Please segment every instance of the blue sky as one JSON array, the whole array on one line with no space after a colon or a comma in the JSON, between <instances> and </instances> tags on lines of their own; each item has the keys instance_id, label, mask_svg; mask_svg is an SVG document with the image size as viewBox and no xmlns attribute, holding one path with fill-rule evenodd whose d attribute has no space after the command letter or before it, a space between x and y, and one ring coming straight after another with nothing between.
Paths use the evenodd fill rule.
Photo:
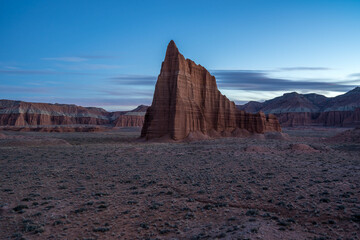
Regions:
<instances>
[{"instance_id":1,"label":"blue sky","mask_svg":"<svg viewBox=\"0 0 360 240\"><path fill-rule=\"evenodd\" d=\"M204 66L216 76L220 90L237 103L255 100L262 101L292 91L305 93L314 92L331 96L336 96L360 85L360 0L327 1L289 0L187 1L126 1L36 0L0 0L0 99L9 99L39 102L64 103L102 107L108 110L124 110L133 108L140 104L151 104L155 84L165 53L168 42L173 39L184 56Z\"/></svg>"}]
</instances>

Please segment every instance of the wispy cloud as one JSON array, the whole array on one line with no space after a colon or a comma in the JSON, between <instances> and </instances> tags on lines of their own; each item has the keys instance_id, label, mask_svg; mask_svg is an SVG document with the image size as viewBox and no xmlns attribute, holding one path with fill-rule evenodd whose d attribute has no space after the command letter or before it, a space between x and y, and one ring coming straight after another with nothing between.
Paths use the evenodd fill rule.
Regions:
<instances>
[{"instance_id":1,"label":"wispy cloud","mask_svg":"<svg viewBox=\"0 0 360 240\"><path fill-rule=\"evenodd\" d=\"M357 86L355 85L347 85L340 81L335 82L321 81L320 79L304 80L292 80L288 79L276 78L269 77L266 73L243 70L218 70L212 72L215 76L220 87L224 89L239 90L262 91L284 91L307 90L316 91L321 90L334 91L338 91L345 92Z\"/></svg>"},{"instance_id":2,"label":"wispy cloud","mask_svg":"<svg viewBox=\"0 0 360 240\"><path fill-rule=\"evenodd\" d=\"M89 60L87 58L79 57L49 57L47 58L41 58L41 60L50 61L54 61L71 62L81 62Z\"/></svg>"},{"instance_id":3,"label":"wispy cloud","mask_svg":"<svg viewBox=\"0 0 360 240\"><path fill-rule=\"evenodd\" d=\"M354 73L349 75L348 76L348 77L353 78L359 77L360 79L360 73Z\"/></svg>"},{"instance_id":4,"label":"wispy cloud","mask_svg":"<svg viewBox=\"0 0 360 240\"><path fill-rule=\"evenodd\" d=\"M89 75L93 76L96 75L100 75L98 74L93 73L77 72L69 72L63 71L45 70L34 70L30 69L26 70L16 69L18 70L0 70L0 74L19 75Z\"/></svg>"},{"instance_id":5,"label":"wispy cloud","mask_svg":"<svg viewBox=\"0 0 360 240\"><path fill-rule=\"evenodd\" d=\"M54 74L58 73L56 71L44 70L23 70L20 69L16 70L0 70L0 74L14 74L31 75L37 75L50 74Z\"/></svg>"},{"instance_id":6,"label":"wispy cloud","mask_svg":"<svg viewBox=\"0 0 360 240\"><path fill-rule=\"evenodd\" d=\"M70 62L82 62L90 60L109 59L115 58L114 56L98 55L80 55L82 56L77 56L59 57L51 57L41 58L41 60L49 61L53 61Z\"/></svg>"},{"instance_id":7,"label":"wispy cloud","mask_svg":"<svg viewBox=\"0 0 360 240\"><path fill-rule=\"evenodd\" d=\"M15 94L22 93L44 93L44 94L47 93L54 92L52 91L56 89L54 88L49 87L45 87L29 86L31 87L23 86L18 86L4 85L0 85L0 93L4 94L13 93L17 93Z\"/></svg>"},{"instance_id":8,"label":"wispy cloud","mask_svg":"<svg viewBox=\"0 0 360 240\"><path fill-rule=\"evenodd\" d=\"M139 90L137 89L130 88L127 88L123 89L117 89L111 90L105 89L97 91L102 95L110 97L117 97L121 96L126 99L130 99L147 98L147 99L152 97L154 92L153 89L144 90L144 89Z\"/></svg>"},{"instance_id":9,"label":"wispy cloud","mask_svg":"<svg viewBox=\"0 0 360 240\"><path fill-rule=\"evenodd\" d=\"M285 71L318 71L331 70L331 68L321 67L289 67L285 68L281 68L278 70Z\"/></svg>"},{"instance_id":10,"label":"wispy cloud","mask_svg":"<svg viewBox=\"0 0 360 240\"><path fill-rule=\"evenodd\" d=\"M156 82L157 77L156 76L146 75L121 75L114 77L110 78L112 83L113 83L121 85L135 85L150 86L154 86Z\"/></svg>"},{"instance_id":11,"label":"wispy cloud","mask_svg":"<svg viewBox=\"0 0 360 240\"><path fill-rule=\"evenodd\" d=\"M83 58L90 60L91 59L112 59L116 58L116 56L104 55L82 55L78 57Z\"/></svg>"},{"instance_id":12,"label":"wispy cloud","mask_svg":"<svg viewBox=\"0 0 360 240\"><path fill-rule=\"evenodd\" d=\"M4 66L5 69L15 70L20 69L18 67L10 66Z\"/></svg>"},{"instance_id":13,"label":"wispy cloud","mask_svg":"<svg viewBox=\"0 0 360 240\"><path fill-rule=\"evenodd\" d=\"M116 69L120 69L125 67L121 65L105 64L96 64L86 63L82 63L82 64L70 66L68 66L66 67L70 70L103 70Z\"/></svg>"}]
</instances>

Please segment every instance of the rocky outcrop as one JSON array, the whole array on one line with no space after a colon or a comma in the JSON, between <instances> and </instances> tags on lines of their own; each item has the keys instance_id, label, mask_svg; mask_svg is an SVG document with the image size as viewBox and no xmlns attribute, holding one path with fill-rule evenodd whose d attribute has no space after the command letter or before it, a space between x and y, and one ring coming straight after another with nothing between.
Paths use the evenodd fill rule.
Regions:
<instances>
[{"instance_id":1,"label":"rocky outcrop","mask_svg":"<svg viewBox=\"0 0 360 240\"><path fill-rule=\"evenodd\" d=\"M113 112L108 112L100 108L88 107L84 107L73 105L61 104L33 103L18 101L4 100L0 100L0 127L8 129L11 127L15 129L38 131L40 129L45 129L50 132L52 127L54 131L58 131L58 126L62 126L61 129L77 131L86 131L88 128L90 132L98 128L86 127L83 126L97 126L136 127L142 127L147 106L142 105L131 111ZM69 126L66 128L63 126Z\"/></svg>"},{"instance_id":2,"label":"rocky outcrop","mask_svg":"<svg viewBox=\"0 0 360 240\"><path fill-rule=\"evenodd\" d=\"M250 112L255 112L262 111L266 113L271 113L277 116L282 127L304 126L308 126L312 125L323 126L354 127L360 126L360 87L358 87L342 95L332 98L328 98L318 94L299 94L295 92L291 93L287 93L282 96L261 103L257 102L250 102L244 105L237 105L238 109L242 110L246 110Z\"/></svg>"},{"instance_id":3,"label":"rocky outcrop","mask_svg":"<svg viewBox=\"0 0 360 240\"><path fill-rule=\"evenodd\" d=\"M208 136L214 136L219 134L223 136L227 136L237 129L245 129L254 133L263 133L269 131L281 131L280 126L275 116L266 116L262 113L255 114L251 114L238 110L233 102L231 101L218 90L215 78L203 67L184 57L179 51L174 42L171 41L168 46L164 62L162 64L161 71L156 84L152 105L148 109L145 117L145 121L142 131L141 136L147 139L166 137L175 140L181 140L187 137L191 133L202 134Z\"/></svg>"},{"instance_id":4,"label":"rocky outcrop","mask_svg":"<svg viewBox=\"0 0 360 240\"><path fill-rule=\"evenodd\" d=\"M314 122L319 125L330 126L351 127L355 127L360 126L360 108L358 108L353 111L329 111L320 113L318 117L314 119Z\"/></svg>"},{"instance_id":5,"label":"rocky outcrop","mask_svg":"<svg viewBox=\"0 0 360 240\"><path fill-rule=\"evenodd\" d=\"M144 123L144 115L120 115L119 117L115 119L113 123L115 127L142 127Z\"/></svg>"},{"instance_id":6,"label":"rocky outcrop","mask_svg":"<svg viewBox=\"0 0 360 240\"><path fill-rule=\"evenodd\" d=\"M136 108L130 111L115 112L111 113L112 124L116 127L142 127L144 123L144 120L146 112L149 106L141 105Z\"/></svg>"}]
</instances>

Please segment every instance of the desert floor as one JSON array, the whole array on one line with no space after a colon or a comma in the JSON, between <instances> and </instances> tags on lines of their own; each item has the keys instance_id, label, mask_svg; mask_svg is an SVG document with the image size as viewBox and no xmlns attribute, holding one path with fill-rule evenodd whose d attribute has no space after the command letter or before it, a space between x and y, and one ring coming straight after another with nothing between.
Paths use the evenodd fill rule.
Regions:
<instances>
[{"instance_id":1,"label":"desert floor","mask_svg":"<svg viewBox=\"0 0 360 240\"><path fill-rule=\"evenodd\" d=\"M249 138L227 138L192 142L172 143L144 142L137 140L141 129L124 128L111 131L94 133L75 133L1 132L0 145L0 239L225 239L360 239L360 144L355 142L344 142L340 139L328 140L345 129L325 128L284 129L284 135L256 136Z\"/></svg>"}]
</instances>

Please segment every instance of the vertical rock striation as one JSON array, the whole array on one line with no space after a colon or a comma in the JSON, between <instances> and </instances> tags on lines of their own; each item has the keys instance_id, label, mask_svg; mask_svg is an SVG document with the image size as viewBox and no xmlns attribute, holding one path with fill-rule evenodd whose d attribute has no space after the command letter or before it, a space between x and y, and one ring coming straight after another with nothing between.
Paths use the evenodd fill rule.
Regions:
<instances>
[{"instance_id":1,"label":"vertical rock striation","mask_svg":"<svg viewBox=\"0 0 360 240\"><path fill-rule=\"evenodd\" d=\"M166 53L165 59L162 64L161 71L156 84L152 105L149 107L145 116L145 122L142 131L141 136L147 139L165 137L169 137L175 140L180 140L186 138L191 133L197 133L210 136L218 136L216 135L229 136L235 129L245 129L254 133L263 133L269 131L281 131L279 123L274 115L265 116L263 113L253 114L238 110L233 102L231 101L218 90L215 78L203 67L184 57L179 51L174 41L170 41Z\"/></svg>"},{"instance_id":2,"label":"vertical rock striation","mask_svg":"<svg viewBox=\"0 0 360 240\"><path fill-rule=\"evenodd\" d=\"M89 107L83 107L74 105L60 104L38 103L34 103L18 101L4 100L0 100L0 128L13 129L25 128L34 129L45 127L48 129L52 128L56 128L59 126L77 129L80 129L74 126L81 125L87 126L94 125L101 125L109 127L142 127L147 106L142 105L131 111L108 112L101 108Z\"/></svg>"}]
</instances>

